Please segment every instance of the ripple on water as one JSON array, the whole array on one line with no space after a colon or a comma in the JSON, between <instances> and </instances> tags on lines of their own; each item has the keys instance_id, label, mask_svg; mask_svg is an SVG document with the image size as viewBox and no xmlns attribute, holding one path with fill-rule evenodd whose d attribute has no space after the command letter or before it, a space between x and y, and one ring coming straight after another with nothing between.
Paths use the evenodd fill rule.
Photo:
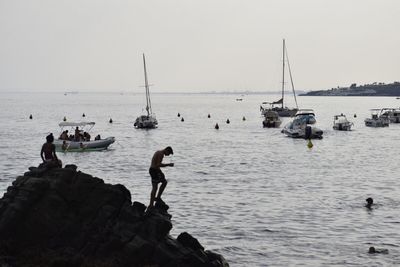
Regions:
<instances>
[{"instance_id":1,"label":"ripple on water","mask_svg":"<svg viewBox=\"0 0 400 267\"><path fill-rule=\"evenodd\" d=\"M132 128L133 114L142 112L143 98L128 94L80 94L68 103L57 94L9 94L2 103L0 144L0 189L4 192L14 178L24 173L28 167L40 164L39 151L47 132L58 132L58 123L64 117L81 119L83 108L88 120L96 121L95 134L99 133L103 136L115 136L117 141L106 151L91 153L59 153L62 162L76 164L80 170L102 178L109 183L121 183L131 191L133 200L148 204L151 185L148 169L153 152L170 144L174 149L174 156L164 158L166 162L174 162L176 167L164 169L168 184L163 197L170 206L173 222L172 236L186 231L192 234L206 247L224 255L233 266L400 266L398 206L400 207L398 169L400 143L399 124L383 129L364 128L363 119L369 115L369 108L379 106L399 106L392 98L327 98L301 97L301 105L315 109L319 127L325 131L325 139L313 141L314 147L308 150L306 141L285 138L278 129L263 129L259 112L260 96L248 94L239 107L230 95L176 95L154 94L152 100L160 124L158 130L142 131ZM332 116L338 112L359 115L353 119L355 131L343 133L331 130ZM366 250L372 245L389 248L389 255L369 255ZM376 205L372 211L364 209L365 199L370 196L374 198ZM170 112L178 109L185 117L185 125L176 119L176 112ZM218 121L221 130L215 132L214 125ZM34 116L34 122L26 119L31 112ZM224 124L228 115L231 121L230 125ZM15 137L16 142L9 142L10 135ZM283 125L289 122L290 118L283 118ZM111 126L108 121L111 116L114 122ZM246 124L241 120L245 114Z\"/></svg>"}]
</instances>

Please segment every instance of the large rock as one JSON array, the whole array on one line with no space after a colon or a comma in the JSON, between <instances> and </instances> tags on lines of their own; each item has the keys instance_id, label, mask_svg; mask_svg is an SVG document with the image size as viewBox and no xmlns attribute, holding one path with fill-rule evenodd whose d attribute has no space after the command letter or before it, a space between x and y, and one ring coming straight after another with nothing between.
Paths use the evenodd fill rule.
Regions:
<instances>
[{"instance_id":1,"label":"large rock","mask_svg":"<svg viewBox=\"0 0 400 267\"><path fill-rule=\"evenodd\" d=\"M230 266L221 255L205 250L199 242L187 233L182 233L177 240L171 237L169 233L172 227L171 216L167 211L169 207L164 203L160 203L150 210L145 212L146 206L138 202L131 202L130 192L122 185L105 184L102 180L76 170L76 166L71 165L64 168L46 169L30 168L30 171L17 178L7 190L0 202L0 266L149 266Z\"/></svg>"}]
</instances>

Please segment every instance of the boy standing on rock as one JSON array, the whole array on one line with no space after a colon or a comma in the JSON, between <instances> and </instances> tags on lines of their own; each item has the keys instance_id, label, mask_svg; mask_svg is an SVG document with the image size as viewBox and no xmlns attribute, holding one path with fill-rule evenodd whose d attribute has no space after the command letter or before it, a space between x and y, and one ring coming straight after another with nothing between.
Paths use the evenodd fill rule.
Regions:
<instances>
[{"instance_id":1,"label":"boy standing on rock","mask_svg":"<svg viewBox=\"0 0 400 267\"><path fill-rule=\"evenodd\" d=\"M165 149L157 151L154 153L149 170L152 182L152 189L150 197L150 201L149 208L153 207L154 205L154 200L161 201L161 196L167 184L164 173L162 172L160 168L169 166L172 167L174 166L174 163L165 164L161 162L163 161L164 155L166 156L173 155L173 151L171 147L169 146L165 148ZM158 187L158 183L162 183L158 191L157 198L156 195Z\"/></svg>"}]
</instances>

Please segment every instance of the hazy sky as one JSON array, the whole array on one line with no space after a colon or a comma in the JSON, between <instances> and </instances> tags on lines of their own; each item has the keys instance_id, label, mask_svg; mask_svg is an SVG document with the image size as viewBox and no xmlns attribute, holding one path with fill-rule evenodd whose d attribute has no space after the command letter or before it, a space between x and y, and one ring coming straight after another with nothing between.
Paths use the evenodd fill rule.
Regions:
<instances>
[{"instance_id":1,"label":"hazy sky","mask_svg":"<svg viewBox=\"0 0 400 267\"><path fill-rule=\"evenodd\" d=\"M280 89L282 39L285 37L296 88L306 90L327 89L338 86L347 86L353 83L391 82L400 80L400 0L196 0L0 0L0 90L65 91L104 91L108 90L140 92L143 81L142 53L146 54L149 79L154 92L190 92L236 90L275 91Z\"/></svg>"}]
</instances>

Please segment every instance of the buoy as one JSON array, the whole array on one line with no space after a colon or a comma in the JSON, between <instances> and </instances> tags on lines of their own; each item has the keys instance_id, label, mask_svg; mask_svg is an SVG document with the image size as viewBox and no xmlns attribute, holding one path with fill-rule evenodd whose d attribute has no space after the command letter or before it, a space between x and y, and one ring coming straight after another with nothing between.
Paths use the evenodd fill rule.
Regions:
<instances>
[{"instance_id":1,"label":"buoy","mask_svg":"<svg viewBox=\"0 0 400 267\"><path fill-rule=\"evenodd\" d=\"M181 116L179 112L177 115L177 117L180 117Z\"/></svg>"},{"instance_id":2,"label":"buoy","mask_svg":"<svg viewBox=\"0 0 400 267\"><path fill-rule=\"evenodd\" d=\"M83 112L82 117L85 117L85 113L84 114Z\"/></svg>"},{"instance_id":3,"label":"buoy","mask_svg":"<svg viewBox=\"0 0 400 267\"><path fill-rule=\"evenodd\" d=\"M31 115L30 113L29 119L33 119L32 113Z\"/></svg>"},{"instance_id":4,"label":"buoy","mask_svg":"<svg viewBox=\"0 0 400 267\"><path fill-rule=\"evenodd\" d=\"M313 146L313 142L312 144L311 139L309 139L308 142L307 146L310 150Z\"/></svg>"},{"instance_id":5,"label":"buoy","mask_svg":"<svg viewBox=\"0 0 400 267\"><path fill-rule=\"evenodd\" d=\"M209 119L211 117L209 113L208 116Z\"/></svg>"},{"instance_id":6,"label":"buoy","mask_svg":"<svg viewBox=\"0 0 400 267\"><path fill-rule=\"evenodd\" d=\"M244 115L242 119L244 122L246 119Z\"/></svg>"},{"instance_id":7,"label":"buoy","mask_svg":"<svg viewBox=\"0 0 400 267\"><path fill-rule=\"evenodd\" d=\"M182 116L181 121L182 122L184 122L184 118Z\"/></svg>"},{"instance_id":8,"label":"buoy","mask_svg":"<svg viewBox=\"0 0 400 267\"><path fill-rule=\"evenodd\" d=\"M218 131L219 127L218 123L217 122L215 125L215 129L217 129Z\"/></svg>"},{"instance_id":9,"label":"buoy","mask_svg":"<svg viewBox=\"0 0 400 267\"><path fill-rule=\"evenodd\" d=\"M109 123L113 123L113 121L111 117L109 120Z\"/></svg>"},{"instance_id":10,"label":"buoy","mask_svg":"<svg viewBox=\"0 0 400 267\"><path fill-rule=\"evenodd\" d=\"M354 114L354 118L358 117L356 116L358 115Z\"/></svg>"},{"instance_id":11,"label":"buoy","mask_svg":"<svg viewBox=\"0 0 400 267\"><path fill-rule=\"evenodd\" d=\"M230 122L229 118L228 120L227 118L226 123L229 124Z\"/></svg>"},{"instance_id":12,"label":"buoy","mask_svg":"<svg viewBox=\"0 0 400 267\"><path fill-rule=\"evenodd\" d=\"M68 120L67 119L65 115L63 119L64 122Z\"/></svg>"}]
</instances>

